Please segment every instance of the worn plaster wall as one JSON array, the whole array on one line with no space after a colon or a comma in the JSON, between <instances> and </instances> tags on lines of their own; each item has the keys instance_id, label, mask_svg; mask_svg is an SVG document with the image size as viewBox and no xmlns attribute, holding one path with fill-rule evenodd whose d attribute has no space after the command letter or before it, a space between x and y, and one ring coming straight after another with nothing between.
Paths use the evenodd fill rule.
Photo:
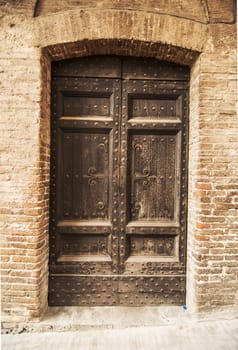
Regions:
<instances>
[{"instance_id":1,"label":"worn plaster wall","mask_svg":"<svg viewBox=\"0 0 238 350\"><path fill-rule=\"evenodd\" d=\"M233 1L197 0L172 0L159 2L150 0L144 1L47 1L36 1L0 1L1 26L0 35L0 91L1 127L0 202L1 212L2 302L4 314L3 321L7 323L40 319L47 307L48 279L48 247L50 119L50 61L96 54L114 54L153 57L191 66L190 111L188 253L187 304L192 311L200 311L234 307L238 305L238 224L237 214L238 202L238 123L236 111L236 28Z\"/></svg>"}]
</instances>

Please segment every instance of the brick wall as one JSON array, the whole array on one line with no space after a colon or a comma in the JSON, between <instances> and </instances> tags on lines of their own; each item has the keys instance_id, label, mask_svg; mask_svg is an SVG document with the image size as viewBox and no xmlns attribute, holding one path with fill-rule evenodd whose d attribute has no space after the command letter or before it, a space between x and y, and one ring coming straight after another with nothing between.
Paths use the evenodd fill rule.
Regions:
<instances>
[{"instance_id":1,"label":"brick wall","mask_svg":"<svg viewBox=\"0 0 238 350\"><path fill-rule=\"evenodd\" d=\"M236 88L236 52L232 51L221 53L202 54L200 61L200 78L199 87L200 105L199 136L198 145L199 151L196 178L193 184L194 189L193 193L197 201L197 216L194 236L196 249L192 256L195 261L194 275L196 279L196 290L198 294L197 307L202 309L220 305L229 305L237 301L238 268L237 264L238 258L238 223L236 198L238 193L238 179L237 175L238 155L235 145L237 141Z\"/></svg>"},{"instance_id":2,"label":"brick wall","mask_svg":"<svg viewBox=\"0 0 238 350\"><path fill-rule=\"evenodd\" d=\"M237 304L238 248L237 196L238 182L237 176L238 160L236 147L237 141L236 82L236 52L232 50L225 53L202 54L193 67L190 94L190 149L189 214L188 223L189 227L188 244L188 298L190 305L199 310L208 310L212 307L216 307ZM200 96L197 100L195 96Z\"/></svg>"},{"instance_id":3,"label":"brick wall","mask_svg":"<svg viewBox=\"0 0 238 350\"><path fill-rule=\"evenodd\" d=\"M42 168L39 123L41 100L41 80L40 49L22 48L18 50L6 50L2 52L0 60L1 70L1 152L1 163L0 167L1 185L1 229L2 235L1 239L2 269L2 299L4 303L4 309L7 315L12 313L14 307L14 314L27 317L37 315L43 304L42 297L45 287L42 287L46 275L47 249L47 237L46 233L47 219L43 217L43 209L45 205L45 199L42 189L45 180L42 176Z\"/></svg>"},{"instance_id":4,"label":"brick wall","mask_svg":"<svg viewBox=\"0 0 238 350\"><path fill-rule=\"evenodd\" d=\"M117 9L118 2L101 2L102 7L94 6L97 2L89 2L89 6L76 7L72 2L39 1L37 17L33 18L35 2L21 1L21 7L16 8L13 2L3 2L0 7L3 14L0 35L0 56L1 144L0 187L2 247L2 298L5 322L21 321L40 318L47 306L48 270L48 233L50 122L50 61L54 60L102 53L154 57L191 66L190 113L188 251L187 303L192 310L202 311L238 305L238 228L237 216L238 198L238 141L237 137L238 127L236 111L236 29L231 2L225 1L222 10L214 5L214 1L195 2L170 0L156 9L153 1L147 2L148 8L143 7L144 2L135 0L133 9L126 10L126 1ZM54 9L52 4L60 4L60 8ZM70 9L63 11L63 7L70 4ZM46 7L51 3L51 9Z\"/></svg>"}]
</instances>

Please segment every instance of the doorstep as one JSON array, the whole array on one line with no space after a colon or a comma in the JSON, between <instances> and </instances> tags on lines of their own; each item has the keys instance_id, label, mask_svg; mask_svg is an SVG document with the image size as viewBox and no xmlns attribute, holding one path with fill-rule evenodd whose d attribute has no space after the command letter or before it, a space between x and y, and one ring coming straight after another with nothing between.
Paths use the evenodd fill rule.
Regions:
<instances>
[{"instance_id":1,"label":"doorstep","mask_svg":"<svg viewBox=\"0 0 238 350\"><path fill-rule=\"evenodd\" d=\"M150 306L136 307L124 306L80 307L63 307L49 307L41 321L37 322L29 322L9 325L9 328L5 322L3 333L43 332L55 331L56 332L95 329L108 329L136 327L159 326L174 324L182 318L187 321L190 317L186 309L180 306Z\"/></svg>"},{"instance_id":2,"label":"doorstep","mask_svg":"<svg viewBox=\"0 0 238 350\"><path fill-rule=\"evenodd\" d=\"M81 330L104 329L118 329L138 327L154 327L176 325L182 324L184 325L193 322L198 322L218 320L236 319L238 316L237 308L227 309L227 310L205 313L192 313L184 306L152 306L134 307L126 306L78 307L63 307L49 307L41 321L37 322L30 322L15 324L5 324L3 328L2 333L42 332L64 332Z\"/></svg>"}]
</instances>

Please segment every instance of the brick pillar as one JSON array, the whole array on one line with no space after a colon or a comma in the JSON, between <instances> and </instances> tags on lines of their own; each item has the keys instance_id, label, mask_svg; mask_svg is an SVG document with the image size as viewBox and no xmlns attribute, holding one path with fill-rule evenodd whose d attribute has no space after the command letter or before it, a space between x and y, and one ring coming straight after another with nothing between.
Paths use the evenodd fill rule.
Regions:
<instances>
[{"instance_id":1,"label":"brick pillar","mask_svg":"<svg viewBox=\"0 0 238 350\"><path fill-rule=\"evenodd\" d=\"M202 54L192 69L191 91L190 96L191 101L190 120L190 181L188 249L188 303L194 310L201 310L224 309L229 306L237 305L238 268L237 264L238 252L238 222L237 218L238 200L238 125L236 103L236 51L232 51L221 53L219 49L217 52Z\"/></svg>"},{"instance_id":2,"label":"brick pillar","mask_svg":"<svg viewBox=\"0 0 238 350\"><path fill-rule=\"evenodd\" d=\"M4 320L21 320L39 317L46 307L47 297L47 279L48 269L47 265L48 253L48 214L45 209L48 203L48 195L45 190L48 183L48 175L44 174L49 160L48 151L45 151L40 120L41 116L41 78L40 49L20 49L2 52L0 60L1 68L1 127L3 134L0 140L2 149L6 151L1 159L0 172L1 180L1 195L2 271L2 300L5 313Z\"/></svg>"}]
</instances>

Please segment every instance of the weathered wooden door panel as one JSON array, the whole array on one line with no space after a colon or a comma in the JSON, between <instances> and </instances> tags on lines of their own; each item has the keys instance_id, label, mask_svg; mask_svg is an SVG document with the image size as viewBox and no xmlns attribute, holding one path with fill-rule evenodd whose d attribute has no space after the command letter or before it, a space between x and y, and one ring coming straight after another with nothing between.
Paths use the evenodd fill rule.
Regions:
<instances>
[{"instance_id":1,"label":"weathered wooden door panel","mask_svg":"<svg viewBox=\"0 0 238 350\"><path fill-rule=\"evenodd\" d=\"M159 61L155 59L151 58L150 59L146 58L134 57L124 57L122 61L122 78L125 80L131 79L129 80L137 79L145 81L146 80L160 80L164 84L166 89L169 82L176 83L188 81L189 77L189 69L186 67L180 66L176 64L163 61Z\"/></svg>"},{"instance_id":2,"label":"weathered wooden door panel","mask_svg":"<svg viewBox=\"0 0 238 350\"><path fill-rule=\"evenodd\" d=\"M119 164L119 158L113 156L114 150L118 147L119 105L116 101L120 100L120 81L116 79L108 79L63 77L59 75L53 79L52 100L53 105L52 128L52 190L51 201L52 205L50 270L52 275L68 273L91 274L117 274L117 241L112 237L113 227L117 221L113 220L113 212L116 208L113 196L118 189L117 181Z\"/></svg>"},{"instance_id":3,"label":"weathered wooden door panel","mask_svg":"<svg viewBox=\"0 0 238 350\"><path fill-rule=\"evenodd\" d=\"M51 248L50 261L50 284L49 301L51 305L154 305L163 303L182 304L185 298L186 214L186 193L187 173L186 169L187 139L188 69L152 59L105 57L88 58L56 63L53 68L52 101L52 182L50 244Z\"/></svg>"},{"instance_id":4,"label":"weathered wooden door panel","mask_svg":"<svg viewBox=\"0 0 238 350\"><path fill-rule=\"evenodd\" d=\"M109 133L79 132L70 132L66 131L62 133L61 142L59 146L59 151L62 156L62 166L59 170L59 176L61 185L59 196L59 203L64 203L59 209L59 215L62 220L71 220L75 219L86 220L93 220L98 219L109 220L109 195L110 191L109 184Z\"/></svg>"},{"instance_id":5,"label":"weathered wooden door panel","mask_svg":"<svg viewBox=\"0 0 238 350\"><path fill-rule=\"evenodd\" d=\"M85 57L78 59L73 58L66 61L61 61L53 63L52 70L53 76L63 77L67 78L73 77L71 78L79 77L84 78L82 77L90 78L88 77L99 78L121 78L121 74L122 62L121 58L116 56L93 56L89 57Z\"/></svg>"},{"instance_id":6,"label":"weathered wooden door panel","mask_svg":"<svg viewBox=\"0 0 238 350\"><path fill-rule=\"evenodd\" d=\"M157 223L161 222L178 221L178 215L177 204L178 200L176 190L179 188L178 183L178 177L179 169L177 163L178 135L161 133L155 134L154 132L149 134L135 134L131 135L131 139L128 145L132 153L131 156L130 172L131 183L130 206L130 219L134 221L156 221Z\"/></svg>"},{"instance_id":7,"label":"weathered wooden door panel","mask_svg":"<svg viewBox=\"0 0 238 350\"><path fill-rule=\"evenodd\" d=\"M62 176L65 180L67 187L62 187L62 197L72 191L70 199L66 201L62 200L70 208L64 207L63 218L68 219L92 220L99 219L105 220L109 218L109 170L109 137L108 133L103 133L85 132L83 133L65 133L64 138L63 153L65 157L65 164ZM69 146L64 147L68 140Z\"/></svg>"},{"instance_id":8,"label":"weathered wooden door panel","mask_svg":"<svg viewBox=\"0 0 238 350\"><path fill-rule=\"evenodd\" d=\"M151 80L155 73L153 65L151 69L145 68L147 72L143 79L137 78L143 73L139 72L138 63L135 69L137 70L136 79L134 74L130 75L131 79L122 82L122 99L123 103L122 124L124 128L122 132L122 139L128 146L121 159L122 166L124 189L121 183L121 190L124 190L127 201L124 205L124 237L125 247L120 256L120 271L131 275L138 274L142 275L151 274L156 275L161 273L172 274L180 274L185 271L185 254L184 235L186 228L186 201L181 200L186 197L186 168L181 165L186 163L186 144L185 140L187 124L187 84L186 80L171 81ZM167 78L170 71L167 70Z\"/></svg>"},{"instance_id":9,"label":"weathered wooden door panel","mask_svg":"<svg viewBox=\"0 0 238 350\"><path fill-rule=\"evenodd\" d=\"M93 306L98 305L119 305L118 290L118 278L106 275L105 276L93 277L91 274L93 270L88 262L80 276L71 272L67 274L67 273L56 275L51 275L50 285L49 298L51 305L65 305L69 306L74 305L89 305Z\"/></svg>"}]
</instances>

